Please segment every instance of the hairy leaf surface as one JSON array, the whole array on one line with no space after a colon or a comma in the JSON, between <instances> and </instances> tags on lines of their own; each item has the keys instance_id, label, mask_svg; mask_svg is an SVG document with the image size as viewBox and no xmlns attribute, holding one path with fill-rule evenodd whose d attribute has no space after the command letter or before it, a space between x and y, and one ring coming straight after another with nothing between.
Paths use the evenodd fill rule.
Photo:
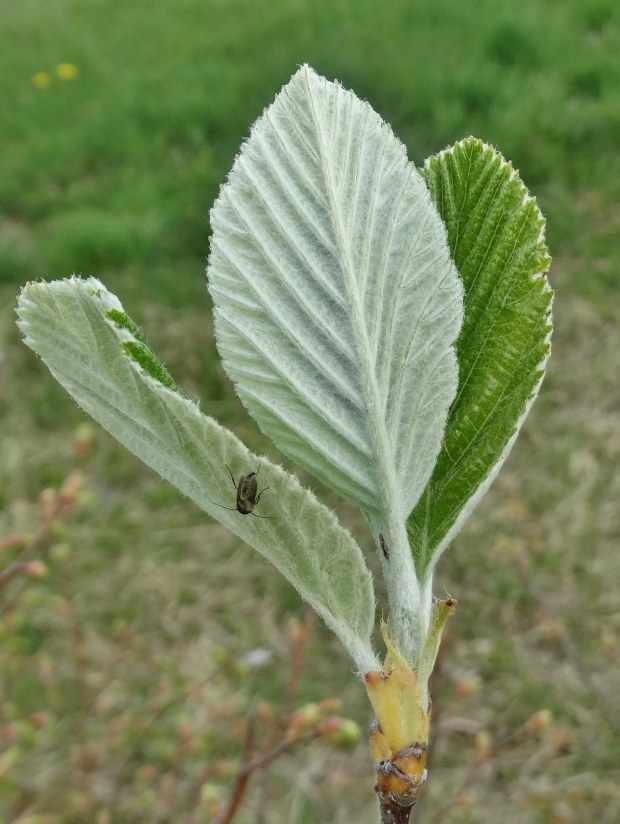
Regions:
<instances>
[{"instance_id":1,"label":"hairy leaf surface","mask_svg":"<svg viewBox=\"0 0 620 824\"><path fill-rule=\"evenodd\" d=\"M283 469L249 452L237 437L201 412L196 404L184 397L117 300L98 280L73 278L65 281L30 283L23 289L19 302L19 324L26 342L41 358L77 403L137 456L206 511L271 561L323 618L345 646L362 672L378 666L369 641L374 619L374 598L371 577L358 546L330 511ZM260 518L222 508L235 506L235 492L225 464L238 476L260 468L260 485L269 487L257 508Z\"/></svg>"},{"instance_id":2,"label":"hairy leaf surface","mask_svg":"<svg viewBox=\"0 0 620 824\"><path fill-rule=\"evenodd\" d=\"M422 178L407 159L405 149L373 109L336 83L329 82L302 66L254 126L211 213L213 235L208 271L209 285L215 306L216 337L223 362L247 408L282 451L361 507L377 523L403 524L427 483L439 450L447 412L457 388L457 365L453 346L462 321L462 287L450 256L444 227Z\"/></svg>"},{"instance_id":3,"label":"hairy leaf surface","mask_svg":"<svg viewBox=\"0 0 620 824\"><path fill-rule=\"evenodd\" d=\"M505 460L541 384L550 348L552 292L545 276L550 260L544 238L544 218L511 165L495 149L471 137L427 160L423 174L447 228L451 252L462 277L465 290L465 317L457 348L460 372L458 393L450 410L443 448L431 478L407 525L419 576L431 568L489 486Z\"/></svg>"}]
</instances>

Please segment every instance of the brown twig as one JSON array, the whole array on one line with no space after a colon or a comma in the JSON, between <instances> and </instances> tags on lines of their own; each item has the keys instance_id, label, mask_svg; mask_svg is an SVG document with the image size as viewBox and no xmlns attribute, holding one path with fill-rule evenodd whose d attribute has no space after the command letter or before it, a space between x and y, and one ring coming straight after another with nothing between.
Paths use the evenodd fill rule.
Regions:
<instances>
[{"instance_id":1,"label":"brown twig","mask_svg":"<svg viewBox=\"0 0 620 824\"><path fill-rule=\"evenodd\" d=\"M116 770L113 781L112 797L109 806L113 812L119 802L121 786L134 762L140 753L140 749L153 727L172 709L186 701L187 697L184 692L171 697L151 715L135 740L129 752L124 758ZM215 677L211 674L195 686L202 688ZM199 798L200 786L198 786L197 795Z\"/></svg>"},{"instance_id":2,"label":"brown twig","mask_svg":"<svg viewBox=\"0 0 620 824\"><path fill-rule=\"evenodd\" d=\"M255 820L255 824L265 824L266 820L266 813L269 796L269 792L271 783L271 777L268 770L264 769L262 772L259 788L259 795L256 815Z\"/></svg>"},{"instance_id":3,"label":"brown twig","mask_svg":"<svg viewBox=\"0 0 620 824\"><path fill-rule=\"evenodd\" d=\"M263 781L260 788L260 797L257 815L257 824L265 821L265 813L269 788L269 775L266 769L279 755L301 743L317 738L318 732L314 730L276 744L277 739L286 729L288 719L290 715L303 662L305 649L314 614L311 609L307 608L299 633L292 641L291 663L286 685L284 698L277 716L272 723L266 736L265 751L261 754L250 760L250 752L254 745L254 736L255 718L253 713L248 722L248 733L251 729L251 736L249 740L247 732L241 760L231 796L226 808L217 820L217 824L230 824L243 799L251 776L258 770L263 770Z\"/></svg>"},{"instance_id":4,"label":"brown twig","mask_svg":"<svg viewBox=\"0 0 620 824\"><path fill-rule=\"evenodd\" d=\"M56 523L65 511L69 511L74 507L81 484L81 476L77 473L68 475L59 490L48 488L42 491L39 498L40 509L43 517L43 522L31 540L24 547L17 559L6 568L0 571L0 590L14 577L21 573L29 573L32 569L30 563L36 549L42 545L50 535ZM0 544L0 549L11 549L21 545L20 536L16 535L8 535ZM0 615L5 615L13 608L18 596L14 595L12 599L6 600Z\"/></svg>"},{"instance_id":5,"label":"brown twig","mask_svg":"<svg viewBox=\"0 0 620 824\"><path fill-rule=\"evenodd\" d=\"M313 610L307 606L299 635L292 643L291 664L283 702L277 717L270 730L267 740L267 749L273 749L278 733L284 729L287 717L291 711L300 674L303 664L307 642L314 615ZM262 775L259 792L259 798L255 824L266 824L266 811L271 779L268 771L264 769Z\"/></svg>"},{"instance_id":6,"label":"brown twig","mask_svg":"<svg viewBox=\"0 0 620 824\"><path fill-rule=\"evenodd\" d=\"M589 691L601 716L616 736L620 736L620 725L616 719L616 714L608 701L606 696L594 681L590 671L584 663L571 637L565 622L560 622L550 609L548 602L534 585L523 576L522 581L523 585L536 602L541 613L549 622L560 626L561 630L558 635L558 641L567 660L571 662L585 689Z\"/></svg>"},{"instance_id":7,"label":"brown twig","mask_svg":"<svg viewBox=\"0 0 620 824\"><path fill-rule=\"evenodd\" d=\"M252 771L249 767L249 761L255 738L255 715L253 710L248 719L244 744L242 752L241 763L236 779L232 794L227 807L217 820L217 824L230 824L243 798Z\"/></svg>"},{"instance_id":8,"label":"brown twig","mask_svg":"<svg viewBox=\"0 0 620 824\"><path fill-rule=\"evenodd\" d=\"M4 587L11 579L17 575L28 571L28 563L34 554L36 549L46 540L65 507L61 501L57 501L53 510L45 519L31 540L26 545L16 560L9 564L5 569L0 571L0 588ZM18 536L8 536L2 543L3 547L9 548L15 545Z\"/></svg>"},{"instance_id":9,"label":"brown twig","mask_svg":"<svg viewBox=\"0 0 620 824\"><path fill-rule=\"evenodd\" d=\"M414 805L403 806L391 798L384 798L380 797L380 802L381 824L409 824L411 813Z\"/></svg>"},{"instance_id":10,"label":"brown twig","mask_svg":"<svg viewBox=\"0 0 620 824\"><path fill-rule=\"evenodd\" d=\"M303 743L307 743L319 737L320 733L315 728L291 740L285 740L268 752L256 757L245 766L245 770L250 774L256 770L267 766L283 753Z\"/></svg>"},{"instance_id":11,"label":"brown twig","mask_svg":"<svg viewBox=\"0 0 620 824\"><path fill-rule=\"evenodd\" d=\"M189 811L187 820L187 824L198 824L198 817L200 813L197 808L200 802L202 786L212 778L215 772L213 765L209 764L201 772L191 794L188 807Z\"/></svg>"},{"instance_id":12,"label":"brown twig","mask_svg":"<svg viewBox=\"0 0 620 824\"><path fill-rule=\"evenodd\" d=\"M503 751L512 747L528 735L528 724L524 724L492 746L484 758L476 758L469 766L462 780L452 795L449 801L437 810L429 820L428 824L439 824L444 816L453 808L461 795L468 787L472 782L476 774L483 764L488 763Z\"/></svg>"},{"instance_id":13,"label":"brown twig","mask_svg":"<svg viewBox=\"0 0 620 824\"><path fill-rule=\"evenodd\" d=\"M0 553L9 550L23 548L25 541L23 535L18 533L8 533L0 542Z\"/></svg>"},{"instance_id":14,"label":"brown twig","mask_svg":"<svg viewBox=\"0 0 620 824\"><path fill-rule=\"evenodd\" d=\"M0 572L0 588L6 585L14 577L21 573L27 573L29 568L28 564L28 560L20 557L21 558L17 560Z\"/></svg>"},{"instance_id":15,"label":"brown twig","mask_svg":"<svg viewBox=\"0 0 620 824\"><path fill-rule=\"evenodd\" d=\"M287 681L284 700L281 707L276 724L274 726L274 736L284 725L287 717L291 711L300 674L303 665L306 646L314 616L314 612L310 607L306 607L304 617L299 635L294 641L292 646L291 665Z\"/></svg>"},{"instance_id":16,"label":"brown twig","mask_svg":"<svg viewBox=\"0 0 620 824\"><path fill-rule=\"evenodd\" d=\"M76 614L71 587L71 576L65 568L60 578L60 587L64 600L64 615L73 667L73 679L79 699L79 706L78 711L71 714L76 738L78 743L80 756L77 761L76 777L81 785L81 789L85 798L92 798L92 782L89 769L87 765L88 739L86 724L88 708L91 702L91 695L84 672L87 659L86 647L79 619Z\"/></svg>"},{"instance_id":17,"label":"brown twig","mask_svg":"<svg viewBox=\"0 0 620 824\"><path fill-rule=\"evenodd\" d=\"M320 735L319 730L313 729L291 740L285 740L270 750L250 760L247 759L248 748L244 745L244 752L229 805L224 813L217 820L216 824L230 824L236 811L244 796L251 775L257 770L265 768L284 752L288 751L301 744L317 739Z\"/></svg>"}]
</instances>

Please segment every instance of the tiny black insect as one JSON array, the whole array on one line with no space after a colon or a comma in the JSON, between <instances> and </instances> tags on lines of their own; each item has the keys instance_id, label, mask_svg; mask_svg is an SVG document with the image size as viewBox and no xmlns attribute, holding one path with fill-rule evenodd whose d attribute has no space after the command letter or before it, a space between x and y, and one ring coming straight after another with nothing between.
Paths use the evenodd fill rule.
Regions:
<instances>
[{"instance_id":1,"label":"tiny black insect","mask_svg":"<svg viewBox=\"0 0 620 824\"><path fill-rule=\"evenodd\" d=\"M384 556L386 560L389 559L389 552L383 533L380 532L378 536L380 545Z\"/></svg>"},{"instance_id":2,"label":"tiny black insect","mask_svg":"<svg viewBox=\"0 0 620 824\"><path fill-rule=\"evenodd\" d=\"M251 472L246 475L241 475L237 483L229 467L226 464L227 469L236 492L236 507L227 507L220 504L215 504L222 508L238 512L243 515L251 514L255 517L264 518L268 518L268 516L260 516L253 512L254 507L258 504L263 493L269 489L268 486L257 493L257 476L260 469L260 464L256 472Z\"/></svg>"}]
</instances>

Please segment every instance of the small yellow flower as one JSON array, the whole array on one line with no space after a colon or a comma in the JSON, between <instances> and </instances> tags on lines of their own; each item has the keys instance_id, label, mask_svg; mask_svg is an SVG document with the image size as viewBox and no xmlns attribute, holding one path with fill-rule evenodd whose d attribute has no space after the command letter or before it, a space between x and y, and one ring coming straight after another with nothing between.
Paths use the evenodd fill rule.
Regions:
<instances>
[{"instance_id":1,"label":"small yellow flower","mask_svg":"<svg viewBox=\"0 0 620 824\"><path fill-rule=\"evenodd\" d=\"M35 87L39 89L43 89L48 87L51 82L51 78L48 72L36 72L32 78L32 82Z\"/></svg>"},{"instance_id":2,"label":"small yellow flower","mask_svg":"<svg viewBox=\"0 0 620 824\"><path fill-rule=\"evenodd\" d=\"M79 75L79 71L78 67L73 64L69 63L60 63L56 68L56 73L58 77L62 80L75 80Z\"/></svg>"}]
</instances>

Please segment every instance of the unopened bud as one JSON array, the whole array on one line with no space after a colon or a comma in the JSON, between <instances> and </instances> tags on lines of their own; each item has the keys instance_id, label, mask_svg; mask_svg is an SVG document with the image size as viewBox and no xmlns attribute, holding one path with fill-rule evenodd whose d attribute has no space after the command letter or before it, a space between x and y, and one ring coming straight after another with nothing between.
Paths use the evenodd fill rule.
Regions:
<instances>
[{"instance_id":1,"label":"unopened bud","mask_svg":"<svg viewBox=\"0 0 620 824\"><path fill-rule=\"evenodd\" d=\"M19 743L26 746L28 748L34 747L37 741L37 732L34 725L24 720L20 721L19 720L14 723L17 730Z\"/></svg>"},{"instance_id":2,"label":"unopened bud","mask_svg":"<svg viewBox=\"0 0 620 824\"><path fill-rule=\"evenodd\" d=\"M478 732L475 738L475 746L476 760L479 762L487 761L491 753L492 747L492 736L485 730Z\"/></svg>"},{"instance_id":3,"label":"unopened bud","mask_svg":"<svg viewBox=\"0 0 620 824\"><path fill-rule=\"evenodd\" d=\"M229 650L225 647L221 645L214 645L210 651L210 657L212 662L218 666L222 667L227 665L230 663L231 657Z\"/></svg>"},{"instance_id":4,"label":"unopened bud","mask_svg":"<svg viewBox=\"0 0 620 824\"><path fill-rule=\"evenodd\" d=\"M553 720L553 716L550 710L544 709L533 714L526 722L524 726L524 731L526 735L530 735L539 733L548 727L549 727Z\"/></svg>"},{"instance_id":5,"label":"unopened bud","mask_svg":"<svg viewBox=\"0 0 620 824\"><path fill-rule=\"evenodd\" d=\"M188 720L181 720L177 725L177 733L180 739L184 741L191 740L194 733L194 728L192 723Z\"/></svg>"},{"instance_id":6,"label":"unopened bud","mask_svg":"<svg viewBox=\"0 0 620 824\"><path fill-rule=\"evenodd\" d=\"M477 676L460 679L454 686L454 696L458 699L463 699L478 692L481 686L481 679Z\"/></svg>"},{"instance_id":7,"label":"unopened bud","mask_svg":"<svg viewBox=\"0 0 620 824\"><path fill-rule=\"evenodd\" d=\"M55 489L49 487L43 490L42 490L39 496L39 502L42 515L45 521L49 521L56 517L57 513L57 494Z\"/></svg>"},{"instance_id":8,"label":"unopened bud","mask_svg":"<svg viewBox=\"0 0 620 824\"><path fill-rule=\"evenodd\" d=\"M341 709L342 705L342 701L338 698L333 697L322 700L318 705L318 708L321 714L325 715L329 714L333 714Z\"/></svg>"},{"instance_id":9,"label":"unopened bud","mask_svg":"<svg viewBox=\"0 0 620 824\"><path fill-rule=\"evenodd\" d=\"M214 775L220 778L228 780L232 779L236 775L238 768L237 763L231 759L218 759L213 764L213 769Z\"/></svg>"},{"instance_id":10,"label":"unopened bud","mask_svg":"<svg viewBox=\"0 0 620 824\"><path fill-rule=\"evenodd\" d=\"M52 717L48 711L42 710L36 712L31 715L31 720L35 727L39 728L43 728L49 725Z\"/></svg>"},{"instance_id":11,"label":"unopened bud","mask_svg":"<svg viewBox=\"0 0 620 824\"><path fill-rule=\"evenodd\" d=\"M90 450L94 442L94 434L93 429L90 424L86 423L80 425L75 432L73 440L73 447L76 458L80 459L84 459Z\"/></svg>"},{"instance_id":12,"label":"unopened bud","mask_svg":"<svg viewBox=\"0 0 620 824\"><path fill-rule=\"evenodd\" d=\"M56 541L62 541L66 540L70 536L70 532L66 524L59 520L54 520L51 526L50 533L51 538Z\"/></svg>"},{"instance_id":13,"label":"unopened bud","mask_svg":"<svg viewBox=\"0 0 620 824\"><path fill-rule=\"evenodd\" d=\"M259 721L266 724L270 723L273 719L274 715L272 710L270 706L265 702L259 702L256 706L256 716Z\"/></svg>"},{"instance_id":14,"label":"unopened bud","mask_svg":"<svg viewBox=\"0 0 620 824\"><path fill-rule=\"evenodd\" d=\"M326 740L334 746L341 748L347 748L355 746L360 739L361 733L359 725L351 719L344 719L337 716L331 716L317 725L317 732L320 737Z\"/></svg>"},{"instance_id":15,"label":"unopened bud","mask_svg":"<svg viewBox=\"0 0 620 824\"><path fill-rule=\"evenodd\" d=\"M318 723L322 717L318 704L314 703L310 703L292 713L286 735L286 740L290 742L299 738L305 733L314 728Z\"/></svg>"},{"instance_id":16,"label":"unopened bud","mask_svg":"<svg viewBox=\"0 0 620 824\"><path fill-rule=\"evenodd\" d=\"M7 723L0 726L0 739L5 743L11 743L15 742L18 738L18 731L14 723Z\"/></svg>"},{"instance_id":17,"label":"unopened bud","mask_svg":"<svg viewBox=\"0 0 620 824\"><path fill-rule=\"evenodd\" d=\"M13 745L5 749L0 759L0 779L3 779L7 774L10 776L13 768L20 760L22 750L19 745Z\"/></svg>"},{"instance_id":18,"label":"unopened bud","mask_svg":"<svg viewBox=\"0 0 620 824\"><path fill-rule=\"evenodd\" d=\"M221 808L220 790L215 784L209 783L205 783L201 786L200 793L200 801L201 807L209 818L214 818L219 815Z\"/></svg>"},{"instance_id":19,"label":"unopened bud","mask_svg":"<svg viewBox=\"0 0 620 824\"><path fill-rule=\"evenodd\" d=\"M131 640L133 636L133 632L131 626L124 619L118 618L113 622L113 631L116 639L122 642L127 642Z\"/></svg>"},{"instance_id":20,"label":"unopened bud","mask_svg":"<svg viewBox=\"0 0 620 824\"><path fill-rule=\"evenodd\" d=\"M569 728L560 724L556 724L549 727L545 732L545 741L547 745L551 750L554 755L566 754L571 751L574 740L574 732Z\"/></svg>"},{"instance_id":21,"label":"unopened bud","mask_svg":"<svg viewBox=\"0 0 620 824\"><path fill-rule=\"evenodd\" d=\"M555 621L544 614L539 617L538 624L538 628L541 634L546 640L557 643L562 641L566 636L566 627L559 621Z\"/></svg>"},{"instance_id":22,"label":"unopened bud","mask_svg":"<svg viewBox=\"0 0 620 824\"><path fill-rule=\"evenodd\" d=\"M470 809L473 805L474 799L471 793L464 791L466 792L459 793L455 800L455 804L458 808L462 810L466 810Z\"/></svg>"},{"instance_id":23,"label":"unopened bud","mask_svg":"<svg viewBox=\"0 0 620 824\"><path fill-rule=\"evenodd\" d=\"M74 507L77 501L84 484L84 480L82 474L76 472L68 476L63 483L59 491L59 502L66 507Z\"/></svg>"},{"instance_id":24,"label":"unopened bud","mask_svg":"<svg viewBox=\"0 0 620 824\"><path fill-rule=\"evenodd\" d=\"M55 563L63 565L69 561L71 554L71 547L69 543L65 542L61 542L53 545L49 551L49 558Z\"/></svg>"},{"instance_id":25,"label":"unopened bud","mask_svg":"<svg viewBox=\"0 0 620 824\"><path fill-rule=\"evenodd\" d=\"M16 533L12 533L5 536L0 542L0 550L13 550L22 548L27 544L27 539L24 534Z\"/></svg>"},{"instance_id":26,"label":"unopened bud","mask_svg":"<svg viewBox=\"0 0 620 824\"><path fill-rule=\"evenodd\" d=\"M239 682L247 678L250 672L250 668L246 661L240 659L236 659L230 671L230 675L234 676Z\"/></svg>"},{"instance_id":27,"label":"unopened bud","mask_svg":"<svg viewBox=\"0 0 620 824\"><path fill-rule=\"evenodd\" d=\"M27 575L32 578L37 579L43 578L47 575L48 569L45 563L40 560L34 560L25 562L24 569Z\"/></svg>"},{"instance_id":28,"label":"unopened bud","mask_svg":"<svg viewBox=\"0 0 620 824\"><path fill-rule=\"evenodd\" d=\"M240 707L238 698L235 696L230 696L224 700L221 712L222 716L227 719L238 718L240 713Z\"/></svg>"},{"instance_id":29,"label":"unopened bud","mask_svg":"<svg viewBox=\"0 0 620 824\"><path fill-rule=\"evenodd\" d=\"M287 629L289 638L292 644L295 645L299 644L303 636L303 627L301 623L297 618L293 617L288 621L288 625Z\"/></svg>"},{"instance_id":30,"label":"unopened bud","mask_svg":"<svg viewBox=\"0 0 620 824\"><path fill-rule=\"evenodd\" d=\"M136 775L141 784L151 784L155 782L158 776L157 769L151 764L142 764L138 769Z\"/></svg>"},{"instance_id":31,"label":"unopened bud","mask_svg":"<svg viewBox=\"0 0 620 824\"><path fill-rule=\"evenodd\" d=\"M618 647L618 640L614 631L607 627L603 627L600 634L600 638L602 649L607 653L614 653Z\"/></svg>"}]
</instances>

